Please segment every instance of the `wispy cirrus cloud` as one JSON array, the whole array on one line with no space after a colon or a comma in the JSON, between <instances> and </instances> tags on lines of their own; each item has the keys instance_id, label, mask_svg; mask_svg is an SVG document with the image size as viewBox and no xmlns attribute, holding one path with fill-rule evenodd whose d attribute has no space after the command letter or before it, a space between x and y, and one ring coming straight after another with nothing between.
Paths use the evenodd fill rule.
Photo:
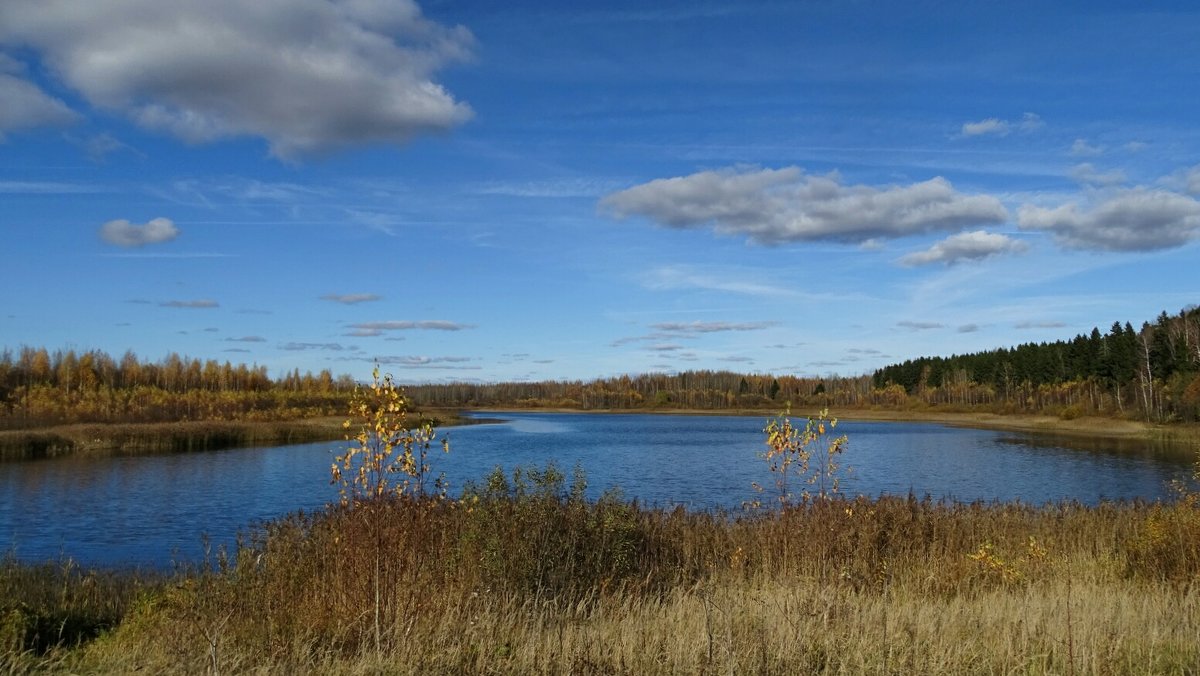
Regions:
<instances>
[{"instance_id":1,"label":"wispy cirrus cloud","mask_svg":"<svg viewBox=\"0 0 1200 676\"><path fill-rule=\"evenodd\" d=\"M907 320L896 322L897 327L908 329L908 330L919 331L945 328L944 324L936 322L915 321Z\"/></svg>"},{"instance_id":2,"label":"wispy cirrus cloud","mask_svg":"<svg viewBox=\"0 0 1200 676\"><path fill-rule=\"evenodd\" d=\"M1107 187L1122 184L1127 180L1126 174L1118 169L1107 171L1098 170L1093 164L1084 162L1072 167L1068 174L1072 179L1084 185Z\"/></svg>"},{"instance_id":3,"label":"wispy cirrus cloud","mask_svg":"<svg viewBox=\"0 0 1200 676\"><path fill-rule=\"evenodd\" d=\"M355 323L350 325L351 329L362 331L377 331L381 332L392 331L419 330L454 331L458 331L476 328L476 325L443 320L421 320L417 321L407 320L399 320L395 321L382 321Z\"/></svg>"},{"instance_id":4,"label":"wispy cirrus cloud","mask_svg":"<svg viewBox=\"0 0 1200 676\"><path fill-rule=\"evenodd\" d=\"M1082 138L1076 138L1068 150L1068 154L1074 157L1096 157L1104 154L1106 147L1099 145L1095 145Z\"/></svg>"},{"instance_id":5,"label":"wispy cirrus cloud","mask_svg":"<svg viewBox=\"0 0 1200 676\"><path fill-rule=\"evenodd\" d=\"M219 307L219 302L208 299L201 299L199 300L173 300L163 301L158 303L159 307L189 309L210 309Z\"/></svg>"},{"instance_id":6,"label":"wispy cirrus cloud","mask_svg":"<svg viewBox=\"0 0 1200 676\"><path fill-rule=\"evenodd\" d=\"M739 322L712 321L708 322L695 321L693 322L664 322L651 325L655 329L669 333L708 333L754 331L767 329L779 325L777 321Z\"/></svg>"},{"instance_id":7,"label":"wispy cirrus cloud","mask_svg":"<svg viewBox=\"0 0 1200 676\"><path fill-rule=\"evenodd\" d=\"M377 294L369 293L359 293L355 294L325 294L319 298L322 300L349 305L353 305L362 303L379 301L383 298Z\"/></svg>"},{"instance_id":8,"label":"wispy cirrus cloud","mask_svg":"<svg viewBox=\"0 0 1200 676\"><path fill-rule=\"evenodd\" d=\"M286 351L306 351L310 350L331 351L354 351L359 348L352 346L345 346L339 343L290 342L279 345L279 348Z\"/></svg>"},{"instance_id":9,"label":"wispy cirrus cloud","mask_svg":"<svg viewBox=\"0 0 1200 676\"><path fill-rule=\"evenodd\" d=\"M406 356L395 356L379 357L381 364L412 366L424 366L438 364L447 364L464 363L472 361L472 358L455 356L441 356L435 357L416 355L408 355Z\"/></svg>"},{"instance_id":10,"label":"wispy cirrus cloud","mask_svg":"<svg viewBox=\"0 0 1200 676\"><path fill-rule=\"evenodd\" d=\"M749 279L739 279L737 273L721 274L700 271L688 266L671 265L656 268L641 276L642 285L651 290L668 290L697 289L723 292L753 296L776 297L800 295L796 292L786 288Z\"/></svg>"}]
</instances>

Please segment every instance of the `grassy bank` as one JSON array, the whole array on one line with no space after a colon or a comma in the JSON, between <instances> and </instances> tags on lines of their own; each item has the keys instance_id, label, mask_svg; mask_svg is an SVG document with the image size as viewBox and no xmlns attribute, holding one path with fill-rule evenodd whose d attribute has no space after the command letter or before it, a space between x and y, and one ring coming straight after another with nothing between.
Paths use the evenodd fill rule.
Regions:
<instances>
[{"instance_id":1,"label":"grassy bank","mask_svg":"<svg viewBox=\"0 0 1200 676\"><path fill-rule=\"evenodd\" d=\"M345 417L332 416L297 420L265 421L190 421L163 423L128 423L67 425L25 430L0 430L0 461L37 459L67 455L104 456L206 451L241 447L283 445L344 439L345 430L342 425ZM455 412L439 411L427 414L440 426L469 423Z\"/></svg>"},{"instance_id":2,"label":"grassy bank","mask_svg":"<svg viewBox=\"0 0 1200 676\"><path fill-rule=\"evenodd\" d=\"M382 500L278 520L247 535L237 553L166 581L125 576L123 585L54 567L24 567L10 562L0 571L7 607L0 607L0 666L16 672L44 669L86 672L557 673L933 673L1195 673L1200 659L1200 505L1193 496L1168 505L1047 506L942 504L906 498L817 501L780 513L734 516L643 509L611 497L589 504L555 472L534 472L510 481L495 474L464 503L406 499ZM96 618L95 629L48 640L39 628L63 626L71 612Z\"/></svg>"}]
</instances>

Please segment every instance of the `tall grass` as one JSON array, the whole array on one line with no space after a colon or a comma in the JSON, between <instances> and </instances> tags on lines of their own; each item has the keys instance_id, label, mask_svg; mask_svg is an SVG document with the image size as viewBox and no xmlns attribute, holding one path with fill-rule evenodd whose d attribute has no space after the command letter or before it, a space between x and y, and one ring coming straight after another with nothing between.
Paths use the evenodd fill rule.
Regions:
<instances>
[{"instance_id":1,"label":"tall grass","mask_svg":"<svg viewBox=\"0 0 1200 676\"><path fill-rule=\"evenodd\" d=\"M106 672L575 673L1196 673L1200 660L1200 506L1186 497L1170 504L1051 505L957 504L899 497L817 500L762 514L725 514L645 509L611 495L591 502L583 500L583 480L550 468L507 476L495 473L460 501L410 497L388 498L274 520L243 536L238 550L155 586L132 578L96 578L75 569L6 565L0 583L7 595L47 588L48 608L100 618L88 631L66 633L49 641L7 634L0 666ZM374 640L374 607L379 608L383 636Z\"/></svg>"}]
</instances>

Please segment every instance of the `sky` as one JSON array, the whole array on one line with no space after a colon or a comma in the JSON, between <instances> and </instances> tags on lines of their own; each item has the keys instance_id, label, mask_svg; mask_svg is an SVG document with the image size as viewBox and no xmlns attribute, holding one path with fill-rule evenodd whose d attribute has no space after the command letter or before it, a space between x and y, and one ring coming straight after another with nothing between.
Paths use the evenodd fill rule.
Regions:
<instances>
[{"instance_id":1,"label":"sky","mask_svg":"<svg viewBox=\"0 0 1200 676\"><path fill-rule=\"evenodd\" d=\"M1200 302L1200 12L1193 3L1115 2L563 2L447 0L3 0L0 17L0 348L97 349L157 361L169 354L263 365L275 376L295 368L368 378L374 362L403 382L577 379L701 369L814 376L863 374L897 361L1066 338L1120 321L1140 322Z\"/></svg>"}]
</instances>

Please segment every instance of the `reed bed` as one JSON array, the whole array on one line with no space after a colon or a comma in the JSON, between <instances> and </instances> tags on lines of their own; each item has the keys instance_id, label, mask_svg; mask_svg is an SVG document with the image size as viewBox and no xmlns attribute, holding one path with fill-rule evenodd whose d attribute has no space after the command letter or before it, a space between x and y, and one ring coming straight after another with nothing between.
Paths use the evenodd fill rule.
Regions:
<instances>
[{"instance_id":1,"label":"reed bed","mask_svg":"<svg viewBox=\"0 0 1200 676\"><path fill-rule=\"evenodd\" d=\"M1045 505L944 503L910 497L815 500L770 513L699 513L646 509L612 495L586 502L581 484L550 468L511 478L496 473L461 501L413 498L379 499L271 521L245 534L236 549L164 579L5 563L0 571L0 667L10 671L221 673L791 674L796 673L1062 674L1197 673L1200 667L1200 507L1189 493L1168 504ZM91 629L47 636L45 627L74 615L99 617Z\"/></svg>"}]
</instances>

